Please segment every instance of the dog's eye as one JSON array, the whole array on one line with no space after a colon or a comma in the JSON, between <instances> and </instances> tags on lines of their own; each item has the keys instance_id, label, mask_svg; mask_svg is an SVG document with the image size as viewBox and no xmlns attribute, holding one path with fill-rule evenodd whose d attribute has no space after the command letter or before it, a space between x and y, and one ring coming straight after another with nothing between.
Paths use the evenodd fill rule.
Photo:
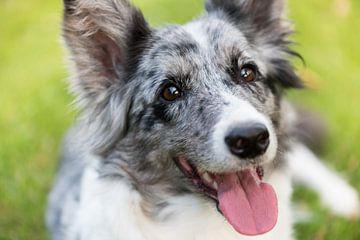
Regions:
<instances>
[{"instance_id":1,"label":"dog's eye","mask_svg":"<svg viewBox=\"0 0 360 240\"><path fill-rule=\"evenodd\" d=\"M251 82L255 80L256 80L257 75L257 71L256 66L255 66L251 64L247 64L243 66L242 66L239 73L239 77L241 81L247 82Z\"/></svg>"},{"instance_id":2,"label":"dog's eye","mask_svg":"<svg viewBox=\"0 0 360 240\"><path fill-rule=\"evenodd\" d=\"M180 88L175 85L176 84L168 83L170 84L166 84L163 88L161 94L162 99L163 99L170 102L174 101L180 97L181 96L181 92Z\"/></svg>"}]
</instances>

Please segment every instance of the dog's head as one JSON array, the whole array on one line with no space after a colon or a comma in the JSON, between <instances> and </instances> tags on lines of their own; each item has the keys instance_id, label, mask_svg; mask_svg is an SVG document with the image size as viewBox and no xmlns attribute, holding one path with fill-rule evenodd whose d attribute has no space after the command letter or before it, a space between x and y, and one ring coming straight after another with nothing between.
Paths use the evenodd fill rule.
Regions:
<instances>
[{"instance_id":1,"label":"dog's head","mask_svg":"<svg viewBox=\"0 0 360 240\"><path fill-rule=\"evenodd\" d=\"M274 161L278 151L281 96L284 88L302 86L287 58L295 53L288 48L289 42L287 38L290 30L283 18L283 0L207 0L206 5L206 15L183 26L175 25L160 29L150 28L139 11L124 0L65 0L64 36L75 63L76 75L72 82L84 110L87 122L85 139L90 143L93 151L104 158L104 163L114 167L105 174L126 173L136 187L148 197L168 191L173 194L190 193L216 201L227 219L239 232L250 235L260 234L270 230L276 222L276 197L272 187L260 181L264 174L264 166ZM240 218L248 219L245 224Z\"/></svg>"}]
</instances>

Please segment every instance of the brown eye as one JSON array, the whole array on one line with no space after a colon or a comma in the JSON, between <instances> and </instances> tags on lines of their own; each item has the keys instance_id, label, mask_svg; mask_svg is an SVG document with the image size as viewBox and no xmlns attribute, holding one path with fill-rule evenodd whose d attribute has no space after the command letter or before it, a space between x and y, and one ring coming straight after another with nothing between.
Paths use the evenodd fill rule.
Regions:
<instances>
[{"instance_id":1,"label":"brown eye","mask_svg":"<svg viewBox=\"0 0 360 240\"><path fill-rule=\"evenodd\" d=\"M170 83L166 85L165 85L162 91L161 96L164 100L169 101L171 102L176 100L177 99L181 96L181 90L174 84Z\"/></svg>"},{"instance_id":2,"label":"brown eye","mask_svg":"<svg viewBox=\"0 0 360 240\"><path fill-rule=\"evenodd\" d=\"M255 80L256 80L257 70L256 72L256 67L252 65L244 65L241 69L239 75L240 73L240 79L243 81L247 82L251 82Z\"/></svg>"}]
</instances>

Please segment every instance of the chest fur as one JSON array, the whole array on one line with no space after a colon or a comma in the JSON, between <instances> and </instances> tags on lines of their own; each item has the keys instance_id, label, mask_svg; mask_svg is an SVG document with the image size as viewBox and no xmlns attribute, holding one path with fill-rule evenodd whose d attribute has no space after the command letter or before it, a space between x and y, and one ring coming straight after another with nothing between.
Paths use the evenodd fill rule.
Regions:
<instances>
[{"instance_id":1,"label":"chest fur","mask_svg":"<svg viewBox=\"0 0 360 240\"><path fill-rule=\"evenodd\" d=\"M268 181L275 189L277 193L279 208L279 218L276 227L270 232L264 235L250 238L242 236L235 232L222 216L216 209L214 204L210 202L206 202L194 195L186 195L179 197L170 197L167 199L168 205L162 209L159 214L163 216L161 221L155 221L145 216L141 208L141 197L137 191L129 187L125 182L116 180L107 180L99 178L96 171L90 168L85 171L83 176L81 190L81 198L78 209L74 214L73 223L69 229L67 239L106 240L185 240L192 239L201 240L224 239L231 240L254 239L291 239L291 213L290 204L291 188L290 179L285 173L277 172L273 173Z\"/></svg>"}]
</instances>

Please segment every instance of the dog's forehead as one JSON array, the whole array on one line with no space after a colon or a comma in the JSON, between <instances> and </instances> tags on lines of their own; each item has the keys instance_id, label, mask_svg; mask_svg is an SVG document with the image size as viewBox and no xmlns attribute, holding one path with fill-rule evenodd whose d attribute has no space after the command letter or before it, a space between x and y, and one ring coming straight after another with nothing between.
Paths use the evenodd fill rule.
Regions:
<instances>
[{"instance_id":1,"label":"dog's forehead","mask_svg":"<svg viewBox=\"0 0 360 240\"><path fill-rule=\"evenodd\" d=\"M206 16L191 22L183 26L184 30L191 35L191 36L198 44L203 52L213 54L209 57L221 64L222 64L230 59L236 59L246 61L246 60L255 62L261 72L266 73L266 64L262 61L261 54L254 44L250 43L248 39L238 26L234 26L232 23L225 19L210 16Z\"/></svg>"},{"instance_id":2,"label":"dog's forehead","mask_svg":"<svg viewBox=\"0 0 360 240\"><path fill-rule=\"evenodd\" d=\"M205 17L198 20L189 23L183 26L183 28L199 45L203 50L207 52L212 51L219 51L233 50L241 51L244 55L249 50L249 46L246 39L240 30L229 23L229 22L216 18Z\"/></svg>"},{"instance_id":3,"label":"dog's forehead","mask_svg":"<svg viewBox=\"0 0 360 240\"><path fill-rule=\"evenodd\" d=\"M204 17L181 26L171 26L157 30L157 38L153 48L150 53L151 59L155 59L165 68L180 72L186 72L204 68L204 66L220 66L228 64L231 59L240 58L257 62L260 70L265 70L264 65L259 57L259 53L249 43L247 39L241 31L227 21L221 19L208 17Z\"/></svg>"}]
</instances>

